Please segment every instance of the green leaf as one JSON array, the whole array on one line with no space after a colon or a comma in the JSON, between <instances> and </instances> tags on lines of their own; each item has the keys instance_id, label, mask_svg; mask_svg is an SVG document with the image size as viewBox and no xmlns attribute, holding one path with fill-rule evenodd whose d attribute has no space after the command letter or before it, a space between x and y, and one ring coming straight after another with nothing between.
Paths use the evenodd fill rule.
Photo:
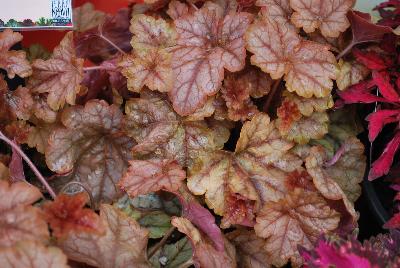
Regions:
<instances>
[{"instance_id":1,"label":"green leaf","mask_svg":"<svg viewBox=\"0 0 400 268\"><path fill-rule=\"evenodd\" d=\"M163 268L174 268L179 267L186 262L192 257L192 248L190 243L186 237L173 244L168 244L163 247L157 251L150 259L151 264L157 268L165 267Z\"/></svg>"},{"instance_id":2,"label":"green leaf","mask_svg":"<svg viewBox=\"0 0 400 268\"><path fill-rule=\"evenodd\" d=\"M155 211L148 214L142 215L140 219L138 219L139 224L142 226L147 228L150 232L149 237L153 239L157 239L163 237L164 235L171 227L172 226L170 222L171 220L170 216L169 216L163 212L159 211Z\"/></svg>"}]
</instances>

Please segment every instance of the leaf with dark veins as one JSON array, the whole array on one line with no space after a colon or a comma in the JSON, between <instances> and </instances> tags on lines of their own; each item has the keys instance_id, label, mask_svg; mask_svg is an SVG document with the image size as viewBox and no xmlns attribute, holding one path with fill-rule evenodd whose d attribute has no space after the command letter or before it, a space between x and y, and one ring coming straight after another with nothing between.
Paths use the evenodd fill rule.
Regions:
<instances>
[{"instance_id":1,"label":"leaf with dark veins","mask_svg":"<svg viewBox=\"0 0 400 268\"><path fill-rule=\"evenodd\" d=\"M107 104L106 102L98 100L92 100L87 102L85 106L75 106L65 109L62 114L62 122L64 126L56 129L50 136L48 146L45 153L47 166L56 173L63 174L71 172L70 180L78 181L86 185L91 190L96 204L103 202L110 202L121 193L116 184L124 173L128 165L128 161L131 157L130 151L134 143L121 129L124 121L123 115L117 106Z\"/></svg>"},{"instance_id":2,"label":"leaf with dark veins","mask_svg":"<svg viewBox=\"0 0 400 268\"><path fill-rule=\"evenodd\" d=\"M6 29L0 33L0 68L6 70L7 74L10 79L14 78L15 74L21 77L29 77L32 73L32 69L29 62L26 58L26 51L18 51L10 50L11 47L22 40L23 36L19 33L14 32L10 29Z\"/></svg>"},{"instance_id":3,"label":"leaf with dark veins","mask_svg":"<svg viewBox=\"0 0 400 268\"><path fill-rule=\"evenodd\" d=\"M127 171L120 180L118 184L123 191L127 192L130 197L133 198L139 195L142 195L161 190L172 191L178 190L183 181L186 177L186 173L176 161L165 159L151 159L147 160L129 160L130 165Z\"/></svg>"},{"instance_id":4,"label":"leaf with dark veins","mask_svg":"<svg viewBox=\"0 0 400 268\"><path fill-rule=\"evenodd\" d=\"M190 165L193 159L197 157L198 151L205 150L211 150L220 148L224 145L216 141L218 135L226 141L229 137L224 134L223 128L214 130L208 126L206 122L202 121L192 121L187 118L183 118L176 114L168 101L157 95L147 95L143 93L141 98L131 99L126 103L125 109L127 116L127 128L128 134L134 138L138 144L133 149L134 154L138 155L157 156L158 158L175 159L184 167Z\"/></svg>"},{"instance_id":5,"label":"leaf with dark veins","mask_svg":"<svg viewBox=\"0 0 400 268\"><path fill-rule=\"evenodd\" d=\"M73 41L73 32L68 32L59 45L54 49L53 54L48 60L37 59L32 63L33 73L28 82L28 88L37 93L48 93L47 101L49 105L53 110L57 110L63 107L67 103L73 105L75 104L76 95L80 90L80 84L83 78L83 59L77 58L75 52Z\"/></svg>"},{"instance_id":6,"label":"leaf with dark veins","mask_svg":"<svg viewBox=\"0 0 400 268\"><path fill-rule=\"evenodd\" d=\"M254 54L251 58L251 63L259 67L265 72L270 74L273 79L277 79L284 77L287 89L291 92L295 91L298 95L308 98L313 96L320 97L325 97L329 95L333 86L332 79L336 78L336 61L334 56L329 50L329 46L322 45L318 43L306 40L302 40L290 23L280 23L263 19L256 22L251 25L246 33L246 37L247 49Z\"/></svg>"},{"instance_id":7,"label":"leaf with dark veins","mask_svg":"<svg viewBox=\"0 0 400 268\"><path fill-rule=\"evenodd\" d=\"M224 18L222 15L223 11L216 4L214 9L204 7L193 14L175 20L175 25L178 36L177 41L177 45L173 51L173 56L172 65L176 79L173 87L169 94L175 110L181 115L188 115L192 113L206 102L208 96L214 95L219 89L224 76L224 68L231 72L235 72L240 70L244 67L246 54L243 36L252 18L250 14L242 12L238 13L229 12Z\"/></svg>"},{"instance_id":8,"label":"leaf with dark veins","mask_svg":"<svg viewBox=\"0 0 400 268\"><path fill-rule=\"evenodd\" d=\"M292 15L291 20L294 24L296 26L300 28L302 27L307 34L313 32L319 28L323 36L328 37L338 37L340 33L345 31L350 25L350 24L346 16L347 13L354 4L356 0L290 0L290 5L295 12Z\"/></svg>"},{"instance_id":9,"label":"leaf with dark veins","mask_svg":"<svg viewBox=\"0 0 400 268\"><path fill-rule=\"evenodd\" d=\"M299 244L307 249L311 249L321 233L327 233L335 230L338 225L340 218L340 214L334 210L330 209L326 201L319 195L315 193L304 192L297 189L290 195L276 202L270 202L266 203L258 215L255 227L255 233L259 236L267 239L265 248L271 258L272 264L276 266L283 266L290 260L293 267L298 267L303 263L297 248Z\"/></svg>"}]
</instances>

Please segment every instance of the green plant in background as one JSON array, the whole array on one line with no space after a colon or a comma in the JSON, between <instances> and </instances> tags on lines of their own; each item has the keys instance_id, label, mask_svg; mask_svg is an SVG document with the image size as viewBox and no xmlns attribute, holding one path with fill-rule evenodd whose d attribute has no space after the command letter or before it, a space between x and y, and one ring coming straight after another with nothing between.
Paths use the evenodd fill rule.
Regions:
<instances>
[{"instance_id":1,"label":"green plant in background","mask_svg":"<svg viewBox=\"0 0 400 268\"><path fill-rule=\"evenodd\" d=\"M43 17L41 17L37 22L36 20L36 24L40 26L45 26L46 24L46 19Z\"/></svg>"},{"instance_id":2,"label":"green plant in background","mask_svg":"<svg viewBox=\"0 0 400 268\"><path fill-rule=\"evenodd\" d=\"M7 27L19 27L20 25L21 24L17 21L13 19L11 19L4 25Z\"/></svg>"}]
</instances>

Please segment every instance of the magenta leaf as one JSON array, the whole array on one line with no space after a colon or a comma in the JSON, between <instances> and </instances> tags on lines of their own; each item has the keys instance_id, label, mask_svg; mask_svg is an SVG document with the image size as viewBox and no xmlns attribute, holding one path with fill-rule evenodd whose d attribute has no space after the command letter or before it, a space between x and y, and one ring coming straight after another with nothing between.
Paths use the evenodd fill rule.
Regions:
<instances>
[{"instance_id":1,"label":"magenta leaf","mask_svg":"<svg viewBox=\"0 0 400 268\"><path fill-rule=\"evenodd\" d=\"M376 96L376 95L370 92L374 89L375 85L374 81L370 80L365 80L349 87L347 90L343 91L337 91L338 94L345 104L360 103L366 103L383 102L387 102L387 100L381 97Z\"/></svg>"},{"instance_id":2,"label":"magenta leaf","mask_svg":"<svg viewBox=\"0 0 400 268\"><path fill-rule=\"evenodd\" d=\"M383 227L387 229L399 229L400 227L400 213L396 213L390 220L385 223Z\"/></svg>"},{"instance_id":3,"label":"magenta leaf","mask_svg":"<svg viewBox=\"0 0 400 268\"><path fill-rule=\"evenodd\" d=\"M368 176L369 180L373 180L387 174L388 173L393 161L394 156L400 144L400 131L398 131L392 140L389 142L381 156L374 162Z\"/></svg>"},{"instance_id":4,"label":"magenta leaf","mask_svg":"<svg viewBox=\"0 0 400 268\"><path fill-rule=\"evenodd\" d=\"M369 128L369 139L372 143L381 131L384 126L386 124L398 121L397 116L400 112L400 111L396 110L379 110L369 115L366 119L369 123L368 130Z\"/></svg>"},{"instance_id":5,"label":"magenta leaf","mask_svg":"<svg viewBox=\"0 0 400 268\"><path fill-rule=\"evenodd\" d=\"M182 206L182 216L189 220L212 240L216 249L219 251L224 251L224 241L222 233L219 227L216 225L214 216L210 212L210 211L205 208L198 203L194 198L186 198L178 192L174 192L177 196Z\"/></svg>"}]
</instances>

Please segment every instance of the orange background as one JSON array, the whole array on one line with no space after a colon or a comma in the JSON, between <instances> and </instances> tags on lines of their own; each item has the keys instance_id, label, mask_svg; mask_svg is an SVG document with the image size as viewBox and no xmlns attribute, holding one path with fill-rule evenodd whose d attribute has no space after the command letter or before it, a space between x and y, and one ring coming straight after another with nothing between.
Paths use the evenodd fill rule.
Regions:
<instances>
[{"instance_id":1,"label":"orange background","mask_svg":"<svg viewBox=\"0 0 400 268\"><path fill-rule=\"evenodd\" d=\"M38 31L26 31L22 32L24 38L22 42L24 46L28 46L35 43L39 43L48 49L51 50L58 44L64 35L65 35L66 31L52 30L42 30ZM113 14L119 9L123 7L127 7L130 2L139 2L141 1L123 0L94 0L90 1L86 0L73 0L73 6L76 7L81 5L87 2L93 3L96 9L109 13Z\"/></svg>"}]
</instances>

